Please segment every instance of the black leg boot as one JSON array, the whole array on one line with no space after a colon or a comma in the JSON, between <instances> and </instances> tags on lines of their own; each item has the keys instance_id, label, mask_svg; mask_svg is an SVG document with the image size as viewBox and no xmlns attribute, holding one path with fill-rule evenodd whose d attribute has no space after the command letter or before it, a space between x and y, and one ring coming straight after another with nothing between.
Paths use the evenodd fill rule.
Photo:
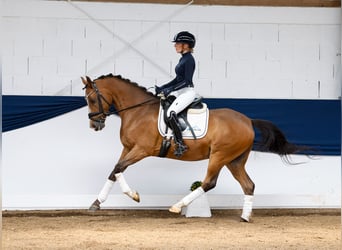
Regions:
<instances>
[{"instance_id":1,"label":"black leg boot","mask_svg":"<svg viewBox=\"0 0 342 250\"><path fill-rule=\"evenodd\" d=\"M168 117L168 121L170 126L173 131L175 144L176 144L176 148L174 154L178 157L182 156L184 152L186 152L188 148L184 143L182 136L182 133L178 123L178 120L175 112L171 112L170 117Z\"/></svg>"}]
</instances>

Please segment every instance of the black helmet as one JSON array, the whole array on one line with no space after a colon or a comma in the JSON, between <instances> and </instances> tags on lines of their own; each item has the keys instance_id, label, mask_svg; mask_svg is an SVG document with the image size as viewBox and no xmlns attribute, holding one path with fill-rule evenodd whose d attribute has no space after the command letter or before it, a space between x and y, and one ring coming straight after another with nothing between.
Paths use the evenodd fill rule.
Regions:
<instances>
[{"instance_id":1,"label":"black helmet","mask_svg":"<svg viewBox=\"0 0 342 250\"><path fill-rule=\"evenodd\" d=\"M194 35L186 31L182 31L175 35L173 42L185 43L189 45L190 48L194 48L195 46L196 41Z\"/></svg>"}]
</instances>

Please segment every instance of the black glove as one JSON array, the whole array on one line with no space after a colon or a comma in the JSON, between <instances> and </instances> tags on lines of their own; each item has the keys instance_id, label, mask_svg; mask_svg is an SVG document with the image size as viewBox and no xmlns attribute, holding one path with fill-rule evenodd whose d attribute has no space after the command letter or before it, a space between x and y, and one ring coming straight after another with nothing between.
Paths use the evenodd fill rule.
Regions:
<instances>
[{"instance_id":1,"label":"black glove","mask_svg":"<svg viewBox=\"0 0 342 250\"><path fill-rule=\"evenodd\" d=\"M155 85L155 91L157 96L158 94L162 93L166 96L167 96L174 90L174 86L164 87L159 87Z\"/></svg>"},{"instance_id":2,"label":"black glove","mask_svg":"<svg viewBox=\"0 0 342 250\"><path fill-rule=\"evenodd\" d=\"M163 88L161 92L163 92L165 96L168 96L174 89L172 85L171 87L165 88Z\"/></svg>"},{"instance_id":3,"label":"black glove","mask_svg":"<svg viewBox=\"0 0 342 250\"><path fill-rule=\"evenodd\" d=\"M155 91L156 95L160 94L162 92L162 88L157 86L156 84L155 86Z\"/></svg>"}]
</instances>

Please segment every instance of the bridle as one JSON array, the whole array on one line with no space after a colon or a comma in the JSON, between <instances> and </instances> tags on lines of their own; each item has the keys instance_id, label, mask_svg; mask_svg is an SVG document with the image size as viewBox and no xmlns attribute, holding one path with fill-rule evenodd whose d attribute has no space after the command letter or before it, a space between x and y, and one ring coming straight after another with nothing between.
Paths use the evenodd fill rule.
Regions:
<instances>
[{"instance_id":1,"label":"bridle","mask_svg":"<svg viewBox=\"0 0 342 250\"><path fill-rule=\"evenodd\" d=\"M111 103L105 99L103 95L100 92L97 86L95 81L91 81L91 86L92 84L93 91L86 95L86 99L87 101L88 97L95 93L96 94L99 110L96 112L92 112L88 113L88 115L89 119L95 122L104 123L107 116L109 116L113 114L117 114L123 111L135 108L141 106L154 100L155 100L155 98L151 98L145 101L119 110L115 110L113 103ZM104 110L102 100L111 108L107 111ZM98 116L101 115L98 119L94 118L94 117ZM86 85L83 89L84 89L88 86Z\"/></svg>"}]
</instances>

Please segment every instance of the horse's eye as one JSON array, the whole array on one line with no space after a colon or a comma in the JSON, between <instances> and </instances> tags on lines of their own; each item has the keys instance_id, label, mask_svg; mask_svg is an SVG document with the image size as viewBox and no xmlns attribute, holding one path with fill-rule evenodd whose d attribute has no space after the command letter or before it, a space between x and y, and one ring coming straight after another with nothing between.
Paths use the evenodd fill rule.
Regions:
<instances>
[{"instance_id":1,"label":"horse's eye","mask_svg":"<svg viewBox=\"0 0 342 250\"><path fill-rule=\"evenodd\" d=\"M92 104L96 104L96 103L95 99L90 99L90 103Z\"/></svg>"},{"instance_id":2,"label":"horse's eye","mask_svg":"<svg viewBox=\"0 0 342 250\"><path fill-rule=\"evenodd\" d=\"M86 98L86 99L88 103L89 104L93 104L91 105L95 104L95 100L92 98Z\"/></svg>"}]
</instances>

